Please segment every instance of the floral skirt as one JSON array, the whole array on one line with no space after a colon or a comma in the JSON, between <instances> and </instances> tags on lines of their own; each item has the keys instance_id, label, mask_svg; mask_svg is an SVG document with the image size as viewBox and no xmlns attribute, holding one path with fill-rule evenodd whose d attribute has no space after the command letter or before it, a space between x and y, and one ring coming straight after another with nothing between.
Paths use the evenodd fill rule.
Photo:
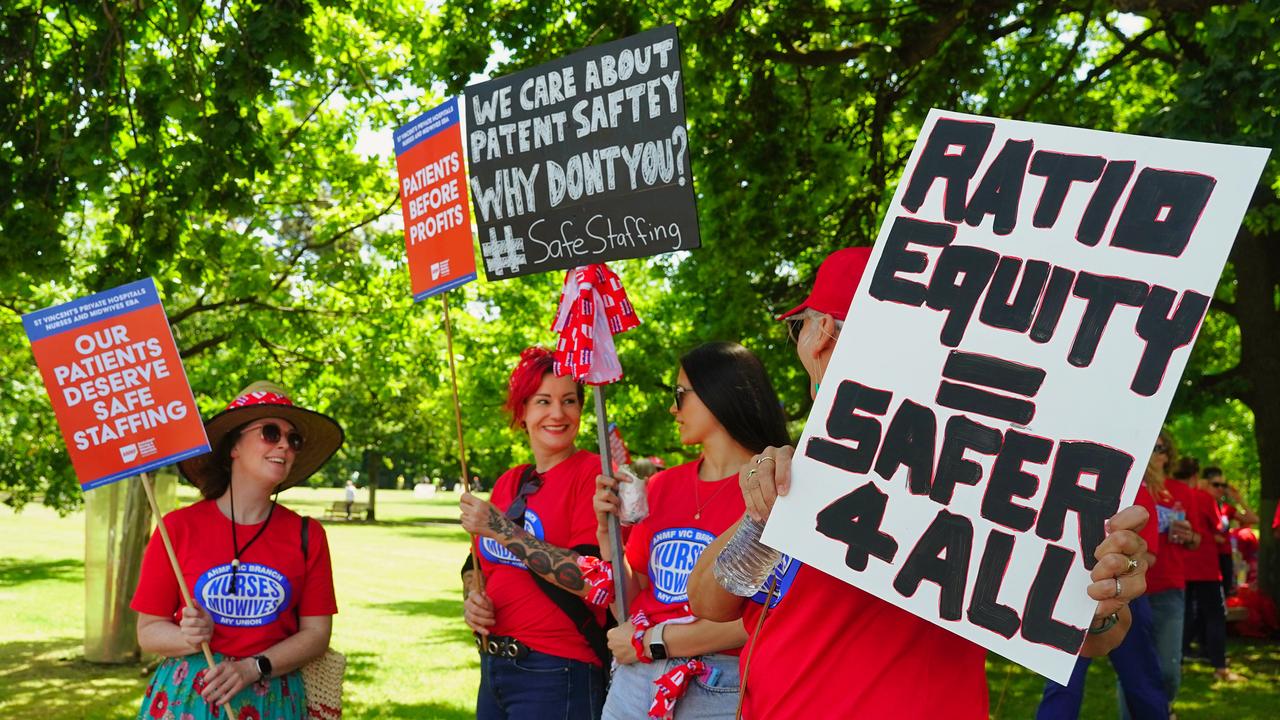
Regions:
<instances>
[{"instance_id":1,"label":"floral skirt","mask_svg":"<svg viewBox=\"0 0 1280 720\"><path fill-rule=\"evenodd\" d=\"M153 675L137 716L138 720L222 720L228 716L222 707L210 705L199 693L204 687L203 678L208 665L202 653L196 653L184 657L168 658L160 664ZM306 711L303 684L299 672L291 672L286 675L251 684L233 698L230 705L239 720L306 720ZM221 653L214 653L215 662L220 662L225 658Z\"/></svg>"}]
</instances>

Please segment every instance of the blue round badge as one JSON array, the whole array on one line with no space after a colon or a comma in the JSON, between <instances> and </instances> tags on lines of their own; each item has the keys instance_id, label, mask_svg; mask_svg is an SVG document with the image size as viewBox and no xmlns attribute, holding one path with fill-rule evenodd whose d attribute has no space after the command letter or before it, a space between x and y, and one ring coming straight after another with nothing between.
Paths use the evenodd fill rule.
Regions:
<instances>
[{"instance_id":1,"label":"blue round badge","mask_svg":"<svg viewBox=\"0 0 1280 720\"><path fill-rule=\"evenodd\" d=\"M482 556L487 560L493 563L502 564L522 568L526 567L524 562L519 559L509 551L497 540L490 538L482 538L479 545ZM543 524L537 514L531 509L526 509L524 529L540 541L546 538Z\"/></svg>"},{"instance_id":2,"label":"blue round badge","mask_svg":"<svg viewBox=\"0 0 1280 720\"><path fill-rule=\"evenodd\" d=\"M787 555L783 554L779 562L776 566L770 578L766 579L764 588L756 593L750 600L757 604L763 604L765 600L765 593L773 582L774 589L769 607L773 608L779 603L789 590L802 563Z\"/></svg>"},{"instance_id":3,"label":"blue round badge","mask_svg":"<svg viewBox=\"0 0 1280 720\"><path fill-rule=\"evenodd\" d=\"M667 604L685 603L688 599L687 588L688 580L693 568L703 551L715 538L714 534L700 528L669 528L655 534L651 541L648 572L656 599Z\"/></svg>"},{"instance_id":4,"label":"blue round badge","mask_svg":"<svg viewBox=\"0 0 1280 720\"><path fill-rule=\"evenodd\" d=\"M289 581L283 574L273 568L257 563L242 563L236 571L233 588L230 563L216 566L199 576L193 592L198 603L210 613L214 622L220 625L236 627L258 627L275 621L282 610L288 606L292 591Z\"/></svg>"}]
</instances>

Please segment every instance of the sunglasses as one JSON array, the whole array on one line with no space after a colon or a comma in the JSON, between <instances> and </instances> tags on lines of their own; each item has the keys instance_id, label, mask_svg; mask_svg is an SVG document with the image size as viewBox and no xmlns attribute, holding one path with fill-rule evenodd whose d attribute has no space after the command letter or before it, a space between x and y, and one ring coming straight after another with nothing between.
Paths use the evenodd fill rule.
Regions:
<instances>
[{"instance_id":1,"label":"sunglasses","mask_svg":"<svg viewBox=\"0 0 1280 720\"><path fill-rule=\"evenodd\" d=\"M1225 489L1227 487L1227 483L1223 482L1214 482L1211 483L1213 487L1221 489Z\"/></svg>"},{"instance_id":2,"label":"sunglasses","mask_svg":"<svg viewBox=\"0 0 1280 720\"><path fill-rule=\"evenodd\" d=\"M692 392L692 388L687 388L681 385L677 384L672 386L672 390L675 404L677 410L682 410L683 398L686 393Z\"/></svg>"},{"instance_id":3,"label":"sunglasses","mask_svg":"<svg viewBox=\"0 0 1280 720\"><path fill-rule=\"evenodd\" d=\"M1154 446L1153 452L1162 453L1166 453L1168 450L1168 446L1163 443L1156 443Z\"/></svg>"},{"instance_id":4,"label":"sunglasses","mask_svg":"<svg viewBox=\"0 0 1280 720\"><path fill-rule=\"evenodd\" d=\"M274 423L265 423L258 426L252 426L241 430L241 434L253 429L258 429L262 440L266 443L273 445L278 444L282 436L282 430L280 426ZM301 451L305 443L303 436L298 431L290 431L287 435L288 446L296 452Z\"/></svg>"},{"instance_id":5,"label":"sunglasses","mask_svg":"<svg viewBox=\"0 0 1280 720\"><path fill-rule=\"evenodd\" d=\"M528 497L536 493L543 486L543 477L535 471L528 473L518 489L517 494L512 503L504 513L505 517L523 527L525 513L526 513Z\"/></svg>"}]
</instances>

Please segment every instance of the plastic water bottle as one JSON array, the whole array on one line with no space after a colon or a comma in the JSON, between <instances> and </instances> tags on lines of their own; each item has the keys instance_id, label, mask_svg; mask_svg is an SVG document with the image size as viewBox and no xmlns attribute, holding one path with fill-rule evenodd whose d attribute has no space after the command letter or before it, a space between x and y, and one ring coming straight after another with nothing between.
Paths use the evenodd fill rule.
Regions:
<instances>
[{"instance_id":1,"label":"plastic water bottle","mask_svg":"<svg viewBox=\"0 0 1280 720\"><path fill-rule=\"evenodd\" d=\"M1180 501L1176 501L1173 507L1173 520L1178 521L1186 521L1186 516L1185 509ZM1182 540L1179 544L1186 544L1186 540Z\"/></svg>"},{"instance_id":2,"label":"plastic water bottle","mask_svg":"<svg viewBox=\"0 0 1280 720\"><path fill-rule=\"evenodd\" d=\"M729 592L740 597L751 597L759 592L781 558L781 553L759 542L765 525L757 522L748 515L744 515L737 530L717 559L714 568L715 577L720 585Z\"/></svg>"},{"instance_id":3,"label":"plastic water bottle","mask_svg":"<svg viewBox=\"0 0 1280 720\"><path fill-rule=\"evenodd\" d=\"M615 476L619 481L616 487L620 502L619 520L621 525L628 526L633 525L648 516L649 510L647 502L646 479L638 477L627 465L622 465L617 469Z\"/></svg>"}]
</instances>

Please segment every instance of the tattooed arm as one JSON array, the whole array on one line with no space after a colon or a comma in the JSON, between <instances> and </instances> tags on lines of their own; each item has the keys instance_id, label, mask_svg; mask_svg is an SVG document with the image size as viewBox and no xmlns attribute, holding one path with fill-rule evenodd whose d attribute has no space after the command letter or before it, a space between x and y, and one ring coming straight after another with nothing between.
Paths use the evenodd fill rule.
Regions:
<instances>
[{"instance_id":1,"label":"tattooed arm","mask_svg":"<svg viewBox=\"0 0 1280 720\"><path fill-rule=\"evenodd\" d=\"M460 503L462 510L461 524L469 533L496 540L515 556L521 560L534 572L546 580L576 595L587 596L589 589L577 564L578 552L559 547L538 539L505 517L491 504L465 492Z\"/></svg>"}]
</instances>

